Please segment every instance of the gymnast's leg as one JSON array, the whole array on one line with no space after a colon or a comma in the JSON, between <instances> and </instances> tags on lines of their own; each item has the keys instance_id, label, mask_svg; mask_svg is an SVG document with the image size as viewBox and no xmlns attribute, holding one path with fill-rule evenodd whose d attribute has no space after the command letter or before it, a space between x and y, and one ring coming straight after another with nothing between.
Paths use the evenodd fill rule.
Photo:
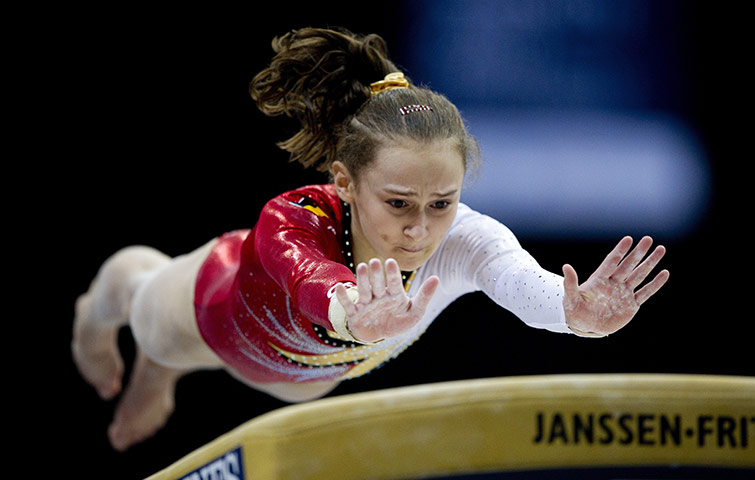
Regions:
<instances>
[{"instance_id":1,"label":"gymnast's leg","mask_svg":"<svg viewBox=\"0 0 755 480\"><path fill-rule=\"evenodd\" d=\"M117 347L117 330L129 323L137 345L137 355L129 383L117 407L108 435L114 448L123 450L151 436L163 426L173 411L175 386L181 376L191 371L201 369L224 368L222 360L206 345L198 330L193 300L197 273L214 244L214 240L192 253L172 259L152 249L144 247L131 247L120 252L107 261L93 282L90 290L79 298L74 329L73 353L81 373L97 390L103 398L111 398L119 392L123 366ZM244 380L249 386L288 402L301 402L321 397L337 387L338 381L297 384L257 384Z\"/></svg>"},{"instance_id":2,"label":"gymnast's leg","mask_svg":"<svg viewBox=\"0 0 755 480\"><path fill-rule=\"evenodd\" d=\"M149 247L130 247L122 250L106 261L87 292L77 300L72 347L74 359L83 377L107 400L120 393L124 365L117 347L117 335L120 327L130 324L137 346L137 356L129 384L119 403L108 433L114 447L121 450L150 436L162 426L172 412L175 384L181 375L198 368L217 368L222 364L202 340L197 329L193 307L193 295L197 272L213 245L214 241L193 252L173 259Z\"/></svg>"},{"instance_id":3,"label":"gymnast's leg","mask_svg":"<svg viewBox=\"0 0 755 480\"><path fill-rule=\"evenodd\" d=\"M144 276L164 265L170 261L169 257L151 248L137 246L123 249L105 261L92 282L88 291L80 296L76 301L72 343L71 347L74 361L85 380L92 385L103 399L110 399L120 393L123 371L123 363L117 344L118 329L128 324L131 299Z\"/></svg>"},{"instance_id":4,"label":"gymnast's leg","mask_svg":"<svg viewBox=\"0 0 755 480\"><path fill-rule=\"evenodd\" d=\"M113 421L108 430L108 435L114 448L122 450L151 436L164 425L174 409L175 386L181 376L191 371L208 368L220 368L223 362L207 347L198 330L194 308L194 290L197 274L215 242L213 241L191 253L178 257L146 276L135 291L131 304L130 323L137 346L137 356L130 381L117 407Z\"/></svg>"}]
</instances>

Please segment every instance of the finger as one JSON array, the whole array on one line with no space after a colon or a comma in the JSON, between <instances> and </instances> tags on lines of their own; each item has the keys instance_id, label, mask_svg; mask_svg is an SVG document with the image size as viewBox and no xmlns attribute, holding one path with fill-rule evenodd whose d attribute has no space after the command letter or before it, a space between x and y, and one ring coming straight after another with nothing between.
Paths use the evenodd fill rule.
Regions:
<instances>
[{"instance_id":1,"label":"finger","mask_svg":"<svg viewBox=\"0 0 755 480\"><path fill-rule=\"evenodd\" d=\"M574 268L570 264L565 264L562 268L564 275L564 290L565 298L571 301L579 297L579 290L578 276Z\"/></svg>"},{"instance_id":2,"label":"finger","mask_svg":"<svg viewBox=\"0 0 755 480\"><path fill-rule=\"evenodd\" d=\"M374 258L369 261L369 274L373 297L380 298L385 295L386 285L382 262L378 258Z\"/></svg>"},{"instance_id":3,"label":"finger","mask_svg":"<svg viewBox=\"0 0 755 480\"><path fill-rule=\"evenodd\" d=\"M647 277L650 273L658 264L665 254L666 250L664 246L658 246L627 278L626 282L632 290L639 286Z\"/></svg>"},{"instance_id":4,"label":"finger","mask_svg":"<svg viewBox=\"0 0 755 480\"><path fill-rule=\"evenodd\" d=\"M622 282L625 282L649 250L653 242L652 237L646 236L640 240L632 251L624 258L619 266L611 277L615 280Z\"/></svg>"},{"instance_id":5,"label":"finger","mask_svg":"<svg viewBox=\"0 0 755 480\"><path fill-rule=\"evenodd\" d=\"M369 303L372 299L372 289L369 277L368 266L364 263L357 264L356 273L357 285L359 296L359 303Z\"/></svg>"},{"instance_id":6,"label":"finger","mask_svg":"<svg viewBox=\"0 0 755 480\"><path fill-rule=\"evenodd\" d=\"M615 271L618 266L631 247L633 241L631 237L627 236L620 240L620 241L606 257L597 269L593 275L606 278L610 277Z\"/></svg>"},{"instance_id":7,"label":"finger","mask_svg":"<svg viewBox=\"0 0 755 480\"><path fill-rule=\"evenodd\" d=\"M355 305L348 295L345 286L340 283L336 285L335 295L344 310L348 318L349 317L353 316L358 312Z\"/></svg>"},{"instance_id":8,"label":"finger","mask_svg":"<svg viewBox=\"0 0 755 480\"><path fill-rule=\"evenodd\" d=\"M440 282L439 278L436 276L432 276L423 282L417 295L412 299L410 309L413 313L417 313L420 319L424 313Z\"/></svg>"},{"instance_id":9,"label":"finger","mask_svg":"<svg viewBox=\"0 0 755 480\"><path fill-rule=\"evenodd\" d=\"M643 287L635 294L635 298L638 305L642 305L646 301L660 289L669 279L669 274L668 270L663 270L650 282Z\"/></svg>"},{"instance_id":10,"label":"finger","mask_svg":"<svg viewBox=\"0 0 755 480\"><path fill-rule=\"evenodd\" d=\"M399 295L405 292L398 263L393 259L387 259L385 265L388 295Z\"/></svg>"}]
</instances>

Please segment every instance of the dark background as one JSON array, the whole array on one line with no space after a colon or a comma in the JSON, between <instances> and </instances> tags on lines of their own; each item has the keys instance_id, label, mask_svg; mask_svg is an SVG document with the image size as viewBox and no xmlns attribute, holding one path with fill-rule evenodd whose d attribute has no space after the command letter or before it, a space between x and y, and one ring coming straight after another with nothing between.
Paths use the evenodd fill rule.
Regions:
<instances>
[{"instance_id":1,"label":"dark background","mask_svg":"<svg viewBox=\"0 0 755 480\"><path fill-rule=\"evenodd\" d=\"M330 2L327 7L297 4L260 8L117 6L46 12L50 25L39 56L33 57L43 82L34 95L44 107L37 120L48 134L37 140L52 152L43 169L32 161L27 167L43 178L32 187L45 202L28 216L45 257L43 296L22 318L37 318L49 327L44 336L42 382L24 378L42 391L32 397L41 404L28 416L32 438L43 430L61 458L54 465L77 478L137 479L149 475L251 418L285 404L245 387L222 372L197 372L178 383L175 415L158 435L122 454L112 451L105 436L116 402L102 402L78 376L69 354L74 303L106 257L125 245L147 244L172 255L184 254L225 231L252 226L264 201L283 191L327 179L290 164L275 144L295 128L288 121L262 117L247 94L248 81L271 60L270 40L294 27L334 25L383 35L399 64L414 21L400 2L373 4L368 12L356 2ZM751 282L748 226L751 215L737 181L752 158L740 126L752 118L739 116L750 93L741 87L744 46L736 21L743 16L728 2L665 2L658 21L674 20L679 60L674 66L674 78L684 80L683 89L674 91L675 101L658 104L689 122L703 143L713 175L713 197L699 225L681 238L657 239L669 248L663 265L672 272L668 285L642 309L636 319L620 333L599 341L530 329L479 293L463 297L442 314L418 343L382 368L362 378L344 383L332 395L433 382L486 377L569 373L650 372L737 375L753 375L752 338L746 333L753 317L747 302ZM618 240L520 238L525 247L548 269L559 273L562 263L571 263L585 279ZM133 357L133 341L125 330L120 341L127 364Z\"/></svg>"}]
</instances>

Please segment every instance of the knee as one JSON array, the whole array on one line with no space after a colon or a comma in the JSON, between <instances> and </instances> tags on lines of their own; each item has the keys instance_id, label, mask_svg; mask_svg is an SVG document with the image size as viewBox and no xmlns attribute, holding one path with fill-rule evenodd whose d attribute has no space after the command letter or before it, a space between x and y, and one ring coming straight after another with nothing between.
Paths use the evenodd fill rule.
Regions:
<instances>
[{"instance_id":1,"label":"knee","mask_svg":"<svg viewBox=\"0 0 755 480\"><path fill-rule=\"evenodd\" d=\"M92 285L92 305L93 313L102 319L118 319L128 317L132 300L139 285L144 278L146 272L153 272L170 261L170 257L150 247L132 246L118 251L103 263Z\"/></svg>"},{"instance_id":2,"label":"knee","mask_svg":"<svg viewBox=\"0 0 755 480\"><path fill-rule=\"evenodd\" d=\"M175 338L176 332L169 331L170 319L169 312L166 311L165 299L161 299L160 290L153 285L154 279L146 279L138 286L130 304L129 319L129 325L136 344L142 349L149 358L158 363L164 363L171 353L171 346Z\"/></svg>"}]
</instances>

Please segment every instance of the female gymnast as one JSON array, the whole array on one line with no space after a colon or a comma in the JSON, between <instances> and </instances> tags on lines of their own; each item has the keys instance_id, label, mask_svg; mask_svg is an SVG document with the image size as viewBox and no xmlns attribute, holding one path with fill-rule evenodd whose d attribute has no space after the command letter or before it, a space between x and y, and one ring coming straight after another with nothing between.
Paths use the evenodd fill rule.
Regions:
<instances>
[{"instance_id":1,"label":"female gymnast","mask_svg":"<svg viewBox=\"0 0 755 480\"><path fill-rule=\"evenodd\" d=\"M455 106L440 94L411 84L387 57L385 42L377 35L360 36L341 30L304 28L273 40L274 59L251 83L250 92L261 111L270 116L285 115L299 119L302 128L280 146L302 165L330 173L331 184L306 186L280 195L267 202L253 228L226 233L187 255L171 258L149 247L134 246L118 251L102 265L88 291L77 299L71 353L80 372L105 400L121 393L124 368L117 344L118 329L128 323L138 344L135 366L107 433L114 448L122 451L156 433L173 411L175 385L180 376L197 369L224 368L250 386L285 401L300 402L322 397L345 379L361 376L399 354L418 338L446 306L465 293L481 291L532 327L597 338L620 330L669 278L665 270L640 287L666 251L645 237L634 246L631 237L622 238L589 279L580 285L574 268L564 264L562 277L542 269L504 225L459 203L464 177L480 154Z\"/></svg>"}]
</instances>

